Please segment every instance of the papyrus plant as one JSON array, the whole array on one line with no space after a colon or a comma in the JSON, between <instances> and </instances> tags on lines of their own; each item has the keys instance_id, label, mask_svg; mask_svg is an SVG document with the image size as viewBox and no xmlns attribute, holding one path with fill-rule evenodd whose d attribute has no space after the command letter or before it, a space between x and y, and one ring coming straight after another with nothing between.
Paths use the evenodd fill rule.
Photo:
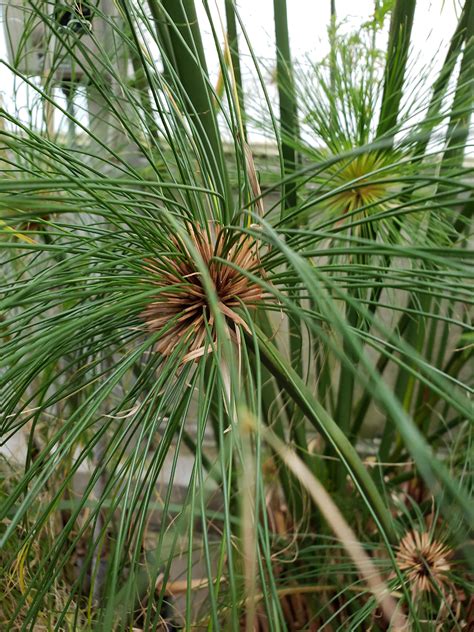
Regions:
<instances>
[{"instance_id":1,"label":"papyrus plant","mask_svg":"<svg viewBox=\"0 0 474 632\"><path fill-rule=\"evenodd\" d=\"M303 151L294 120L291 129L271 112L278 147L286 146L277 181L255 168L245 136L240 84L222 42L226 39L222 23L208 20L219 51L223 89L217 93L209 79L193 1L117 1L122 22L109 22L130 63L126 74L96 38L93 50L82 45L81 31L57 19L52 3L33 0L23 6L55 39L49 70L39 81L23 75L10 61L2 64L36 96L36 109L28 119L12 105L2 110L0 205L2 223L0 401L2 438L26 436L25 465L2 496L2 563L5 591L0 616L1 625L23 629L170 630L171 620L187 629L299 629L332 625L340 629L389 625L389 611L394 628L408 616L413 629L420 629L410 579L400 506L412 494L422 513L435 502L437 520L455 516L449 550L461 546L471 514L466 479L470 394L464 368L469 358L470 255L465 245L473 187L463 160L472 100L472 3L467 2L448 62L426 105L424 122L411 124L401 113L409 37L396 35L414 2L395 2L380 105L368 111L375 136L345 137L345 144L307 150L301 163L292 157ZM381 583L367 583L348 542L337 539L347 521L379 569ZM60 94L55 69L67 56L81 69L81 85L68 85L69 108ZM315 498L314 479L322 481L342 513L337 529ZM446 625L454 629L462 618L445 590L428 594L442 604ZM368 452L359 442L359 431L368 411L375 412ZM183 494L177 495L173 484L187 454L192 463ZM74 134L40 123L50 110L70 124ZM443 585L466 591L461 572L447 582L452 566L443 565ZM102 105L83 116L82 85ZM93 7L86 16L74 6L74 22L93 22L98 3L75 3ZM234 15L233 25L246 48L245 15ZM434 129L438 136L438 160L426 150ZM327 127L336 138L339 131L329 103ZM291 60L288 49L280 57L280 73ZM336 95L355 94L341 82ZM291 454L274 447L287 443Z\"/></svg>"}]
</instances>

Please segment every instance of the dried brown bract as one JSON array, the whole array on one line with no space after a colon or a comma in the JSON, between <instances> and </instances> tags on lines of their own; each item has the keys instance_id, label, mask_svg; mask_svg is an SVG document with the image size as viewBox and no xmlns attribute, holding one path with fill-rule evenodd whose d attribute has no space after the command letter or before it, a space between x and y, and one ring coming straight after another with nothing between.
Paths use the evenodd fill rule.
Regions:
<instances>
[{"instance_id":1,"label":"dried brown bract","mask_svg":"<svg viewBox=\"0 0 474 632\"><path fill-rule=\"evenodd\" d=\"M150 332L163 331L155 350L165 355L170 355L179 343L187 342L188 350L183 362L194 360L210 350L210 345L206 344L206 332L210 331L215 341L215 323L195 254L179 237L172 237L173 249L160 258L146 260L146 270L151 276L151 282L158 288L157 296L141 314ZM236 236L222 226L209 223L207 227L197 226L187 226L189 236L195 249L207 268L216 293L220 311L225 318L233 336L238 325L248 329L245 323L235 310L243 305L253 307L262 297L262 288L247 276L245 272L259 273L260 264L257 245L253 237L243 234Z\"/></svg>"},{"instance_id":2,"label":"dried brown bract","mask_svg":"<svg viewBox=\"0 0 474 632\"><path fill-rule=\"evenodd\" d=\"M449 558L452 552L450 548L438 540L434 540L428 532L421 532L414 530L407 533L401 541L396 558L400 569L406 572L407 578L411 585L412 593L415 595L424 591L433 591L449 583L448 574L450 570Z\"/></svg>"}]
</instances>

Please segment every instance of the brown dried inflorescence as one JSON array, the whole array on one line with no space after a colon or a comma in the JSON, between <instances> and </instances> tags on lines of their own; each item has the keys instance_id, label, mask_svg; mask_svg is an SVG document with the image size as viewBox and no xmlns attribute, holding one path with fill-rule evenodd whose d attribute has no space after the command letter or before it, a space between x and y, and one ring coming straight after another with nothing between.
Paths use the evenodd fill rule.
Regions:
<instances>
[{"instance_id":1,"label":"brown dried inflorescence","mask_svg":"<svg viewBox=\"0 0 474 632\"><path fill-rule=\"evenodd\" d=\"M216 340L214 319L195 256L180 237L172 237L173 249L163 257L146 260L146 270L151 274L151 281L159 291L154 299L141 314L150 332L163 331L155 350L165 355L171 354L177 345L186 342L188 349L184 362L198 358L211 349L206 342L207 332L211 332L212 339ZM217 296L218 307L230 328L231 335L235 335L237 324L247 328L245 323L235 310L244 304L250 308L262 298L261 287L245 275L244 271L258 272L259 262L256 241L248 235L240 235L232 240L230 232L220 226L211 223L205 228L198 226L187 226L188 233L194 247L206 266Z\"/></svg>"},{"instance_id":2,"label":"brown dried inflorescence","mask_svg":"<svg viewBox=\"0 0 474 632\"><path fill-rule=\"evenodd\" d=\"M407 578L411 585L412 593L416 594L423 591L430 591L442 588L443 584L449 583L449 577L450 565L448 561L451 553L450 548L443 543L433 539L428 532L421 532L414 530L407 533L401 541L396 558L400 569L406 572Z\"/></svg>"}]
</instances>

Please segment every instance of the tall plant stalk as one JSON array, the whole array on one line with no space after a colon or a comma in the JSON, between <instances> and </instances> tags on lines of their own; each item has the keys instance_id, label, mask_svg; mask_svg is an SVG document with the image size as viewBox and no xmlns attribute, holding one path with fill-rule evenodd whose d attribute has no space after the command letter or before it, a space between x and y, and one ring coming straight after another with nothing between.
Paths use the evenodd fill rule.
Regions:
<instances>
[{"instance_id":1,"label":"tall plant stalk","mask_svg":"<svg viewBox=\"0 0 474 632\"><path fill-rule=\"evenodd\" d=\"M230 53L230 58L232 66L233 78L235 82L238 98L239 108L242 120L242 126L245 138L247 136L246 131L245 112L244 93L243 89L241 65L240 59L238 37L236 14L235 0L225 0L226 27L227 29L227 42Z\"/></svg>"},{"instance_id":2,"label":"tall plant stalk","mask_svg":"<svg viewBox=\"0 0 474 632\"><path fill-rule=\"evenodd\" d=\"M297 104L293 73L288 24L288 14L286 0L273 0L274 16L276 55L277 64L276 71L279 105L280 138L282 162L282 177L288 177L295 173L297 166L297 153L295 148L298 140L299 132ZM291 361L296 373L301 376L303 372L303 366L301 350L303 345L302 323L295 315L290 315L288 326L288 338ZM304 424L304 416L294 406L292 402L287 402L290 421L291 435L297 447L298 454L307 460L308 447ZM290 211L296 207L298 202L296 181L282 185L281 218L284 219ZM297 301L300 291L297 284L289 290L291 296Z\"/></svg>"},{"instance_id":3,"label":"tall plant stalk","mask_svg":"<svg viewBox=\"0 0 474 632\"><path fill-rule=\"evenodd\" d=\"M298 138L297 102L294 83L288 24L287 0L273 0L277 69L276 73L279 103L281 138L280 136L284 175L291 175L296 169L297 159L295 146ZM282 217L284 217L287 210L296 207L297 201L297 191L295 183L289 183L283 187Z\"/></svg>"},{"instance_id":4,"label":"tall plant stalk","mask_svg":"<svg viewBox=\"0 0 474 632\"><path fill-rule=\"evenodd\" d=\"M395 128L398 119L403 90L406 66L410 44L410 40L415 10L416 0L395 0L390 25L383 93L377 135L384 136Z\"/></svg>"},{"instance_id":5,"label":"tall plant stalk","mask_svg":"<svg viewBox=\"0 0 474 632\"><path fill-rule=\"evenodd\" d=\"M179 87L184 105L200 139L203 153L208 157L218 190L223 191L230 186L224 159L224 152L215 114L206 61L194 0L182 0L178 2L171 0L162 0L162 8L161 15L165 18L166 30L166 43L171 47L173 58L166 61L168 65L173 64L178 87ZM158 32L163 34L163 27ZM224 213L228 212L223 208Z\"/></svg>"}]
</instances>

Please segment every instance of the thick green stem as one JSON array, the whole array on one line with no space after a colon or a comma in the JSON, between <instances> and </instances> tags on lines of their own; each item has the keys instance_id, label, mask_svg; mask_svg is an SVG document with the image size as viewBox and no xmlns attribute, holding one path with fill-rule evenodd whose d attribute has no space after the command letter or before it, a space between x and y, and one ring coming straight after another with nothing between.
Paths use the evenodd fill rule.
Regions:
<instances>
[{"instance_id":1,"label":"thick green stem","mask_svg":"<svg viewBox=\"0 0 474 632\"><path fill-rule=\"evenodd\" d=\"M336 90L337 53L337 43L336 36L337 32L336 15L336 7L335 0L330 0L330 20L329 31L330 49L329 60L330 84L333 97L330 102L330 110L332 122L333 125L337 125L337 111L335 98Z\"/></svg>"},{"instance_id":2,"label":"thick green stem","mask_svg":"<svg viewBox=\"0 0 474 632\"><path fill-rule=\"evenodd\" d=\"M349 434L353 408L353 399L355 379L353 368L346 363L342 363L339 382L339 386L335 416L335 420L341 430L346 436ZM357 311L352 305L348 304L346 314L347 322L350 327L357 327L359 319ZM334 469L336 486L339 490L344 487L345 473L344 468L337 462ZM346 358L351 364L356 365L358 360L349 341L344 338L343 348Z\"/></svg>"},{"instance_id":3,"label":"thick green stem","mask_svg":"<svg viewBox=\"0 0 474 632\"><path fill-rule=\"evenodd\" d=\"M156 0L148 0L148 5L154 22L157 40L159 41L163 52L162 57L164 79L169 83L171 83L173 74L171 69L177 67L169 30L162 8Z\"/></svg>"},{"instance_id":4,"label":"thick green stem","mask_svg":"<svg viewBox=\"0 0 474 632\"><path fill-rule=\"evenodd\" d=\"M395 394L407 412L409 412L414 391L415 381L415 377L404 367L400 367L395 386ZM417 318L412 318L409 322L404 338L406 342L418 351L421 351L424 342L425 330L425 320ZM387 461L391 452L396 434L396 429L395 422L388 416L386 420L379 452L379 457L381 461ZM427 312L431 299L429 296L422 296L420 309ZM408 366L413 366L409 358L404 358L407 362Z\"/></svg>"},{"instance_id":5,"label":"thick green stem","mask_svg":"<svg viewBox=\"0 0 474 632\"><path fill-rule=\"evenodd\" d=\"M168 21L168 35L165 50L170 46L172 50L172 59L168 59L168 63L172 63L179 79L177 86L183 102L201 144L201 152L208 162L218 190L229 194L229 185L222 144L219 132L209 83L207 67L199 25L193 0L163 0L162 5Z\"/></svg>"},{"instance_id":6,"label":"thick green stem","mask_svg":"<svg viewBox=\"0 0 474 632\"><path fill-rule=\"evenodd\" d=\"M295 146L299 135L298 126L296 93L294 83L289 37L287 9L286 0L274 0L274 14L277 66L277 78L280 112L280 130L283 165L283 175L288 176L296 170L296 164L297 160ZM289 330L289 347L292 366L296 373L301 376L303 372L302 357L303 340L300 320L291 314L288 321ZM291 424L292 439L298 447L299 455L307 454L307 445L303 419L299 411L290 402L289 413ZM282 218L297 205L297 188L295 182L283 185L282 192L282 206L281 210ZM289 296L293 301L298 302L299 290L297 286L289 289Z\"/></svg>"},{"instance_id":7,"label":"thick green stem","mask_svg":"<svg viewBox=\"0 0 474 632\"><path fill-rule=\"evenodd\" d=\"M344 362L341 367L341 371L339 383L339 388L335 416L337 424L346 435L349 431L352 411L354 377L354 371ZM348 305L346 316L349 327L356 327L358 323L358 313L352 305ZM356 363L357 359L349 342L345 340L343 346L345 354L350 362Z\"/></svg>"},{"instance_id":8,"label":"thick green stem","mask_svg":"<svg viewBox=\"0 0 474 632\"><path fill-rule=\"evenodd\" d=\"M401 101L412 28L415 9L416 0L396 0L392 13L390 28L384 81L384 85L380 116L377 132L377 137L384 136L394 129L398 120Z\"/></svg>"},{"instance_id":9,"label":"thick green stem","mask_svg":"<svg viewBox=\"0 0 474 632\"><path fill-rule=\"evenodd\" d=\"M295 144L298 138L298 127L296 94L294 84L289 37L286 0L274 0L274 14L277 66L277 76L280 116L280 129L284 176L292 175L296 168L296 155ZM297 207L297 188L295 183L284 184L283 192L282 218L289 209Z\"/></svg>"},{"instance_id":10,"label":"thick green stem","mask_svg":"<svg viewBox=\"0 0 474 632\"><path fill-rule=\"evenodd\" d=\"M242 126L244 133L244 137L246 137L245 116L244 98L240 60L238 41L237 22L235 12L235 4L234 0L225 0L226 23L228 43L233 74L237 91L238 102L242 121Z\"/></svg>"}]
</instances>

